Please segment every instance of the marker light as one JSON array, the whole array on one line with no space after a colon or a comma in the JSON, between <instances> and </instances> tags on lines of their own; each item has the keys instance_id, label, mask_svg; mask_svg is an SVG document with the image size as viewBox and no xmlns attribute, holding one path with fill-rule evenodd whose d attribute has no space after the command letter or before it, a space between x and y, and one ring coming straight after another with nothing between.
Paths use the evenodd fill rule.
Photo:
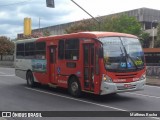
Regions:
<instances>
[{"instance_id":1,"label":"marker light","mask_svg":"<svg viewBox=\"0 0 160 120\"><path fill-rule=\"evenodd\" d=\"M102 77L104 82L108 82L111 83L112 81L112 79L108 76L104 74L103 73L103 77Z\"/></svg>"},{"instance_id":2,"label":"marker light","mask_svg":"<svg viewBox=\"0 0 160 120\"><path fill-rule=\"evenodd\" d=\"M143 80L146 79L146 74L144 73L140 78L139 80Z\"/></svg>"}]
</instances>

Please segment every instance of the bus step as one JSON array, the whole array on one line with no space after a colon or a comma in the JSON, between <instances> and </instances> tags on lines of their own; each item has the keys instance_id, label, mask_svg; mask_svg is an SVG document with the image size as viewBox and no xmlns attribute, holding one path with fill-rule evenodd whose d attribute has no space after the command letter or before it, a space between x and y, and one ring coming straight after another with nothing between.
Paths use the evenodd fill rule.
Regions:
<instances>
[{"instance_id":1,"label":"bus step","mask_svg":"<svg viewBox=\"0 0 160 120\"><path fill-rule=\"evenodd\" d=\"M90 93L94 93L94 91L82 90L83 92Z\"/></svg>"},{"instance_id":2,"label":"bus step","mask_svg":"<svg viewBox=\"0 0 160 120\"><path fill-rule=\"evenodd\" d=\"M53 83L48 83L49 87L57 88L58 85L52 84Z\"/></svg>"}]
</instances>

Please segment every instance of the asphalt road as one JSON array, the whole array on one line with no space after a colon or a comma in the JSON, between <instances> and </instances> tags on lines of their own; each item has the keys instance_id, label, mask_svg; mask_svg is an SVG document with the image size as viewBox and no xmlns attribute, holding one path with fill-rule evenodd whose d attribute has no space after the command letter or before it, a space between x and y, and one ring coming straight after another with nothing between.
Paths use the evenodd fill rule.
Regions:
<instances>
[{"instance_id":1,"label":"asphalt road","mask_svg":"<svg viewBox=\"0 0 160 120\"><path fill-rule=\"evenodd\" d=\"M97 96L95 95L89 94L85 94L80 98L74 98L69 95L65 89L57 89L51 88L44 86L40 86L37 88L28 88L26 85L26 81L22 79L15 76L13 68L1 68L0 66L0 111L127 111L160 111L160 87L150 86L146 85L144 90L142 91L124 93L120 93L116 95ZM160 118L156 117L146 117L148 118L140 117L142 118L136 117L82 117L56 117L54 118L40 118L43 120L50 120L54 119L59 120L82 120L80 119L87 120L147 120L156 120ZM0 118L0 120L24 120L28 118L26 118Z\"/></svg>"}]
</instances>

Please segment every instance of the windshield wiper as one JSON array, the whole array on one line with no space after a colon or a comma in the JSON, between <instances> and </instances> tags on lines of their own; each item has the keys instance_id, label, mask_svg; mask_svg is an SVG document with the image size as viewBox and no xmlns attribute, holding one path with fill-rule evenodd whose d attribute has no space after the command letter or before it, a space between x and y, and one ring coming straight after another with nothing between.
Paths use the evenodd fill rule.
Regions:
<instances>
[{"instance_id":1,"label":"windshield wiper","mask_svg":"<svg viewBox=\"0 0 160 120\"><path fill-rule=\"evenodd\" d=\"M127 53L127 57L130 58L130 59L133 63L137 70L138 68L138 67L132 57L128 54Z\"/></svg>"},{"instance_id":2,"label":"windshield wiper","mask_svg":"<svg viewBox=\"0 0 160 120\"><path fill-rule=\"evenodd\" d=\"M128 63L127 58L131 58L130 59L136 68L137 70L138 68L138 67L131 56L128 54L126 49L121 39L120 37L120 40L123 47L123 49L125 53L126 63L126 68L128 68ZM122 55L123 53L121 49Z\"/></svg>"}]
</instances>

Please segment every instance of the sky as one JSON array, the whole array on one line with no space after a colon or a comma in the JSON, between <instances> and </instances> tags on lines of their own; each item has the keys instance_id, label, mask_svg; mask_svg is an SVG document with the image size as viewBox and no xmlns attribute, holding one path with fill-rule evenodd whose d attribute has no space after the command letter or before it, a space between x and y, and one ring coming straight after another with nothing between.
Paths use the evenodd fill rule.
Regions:
<instances>
[{"instance_id":1,"label":"sky","mask_svg":"<svg viewBox=\"0 0 160 120\"><path fill-rule=\"evenodd\" d=\"M54 0L55 2L55 8L50 8L46 7L46 0L0 0L0 36L6 36L12 38L16 38L18 33L23 33L23 21L25 17L28 17L32 19L32 29L36 29L39 28L39 20L40 22L40 28L44 27L56 25L71 22L88 18L91 18L87 14L78 7L70 0ZM157 9L160 10L159 4L159 0L73 0L77 3L87 11L93 16L96 17L106 15L130 10L144 7L153 9Z\"/></svg>"}]
</instances>

